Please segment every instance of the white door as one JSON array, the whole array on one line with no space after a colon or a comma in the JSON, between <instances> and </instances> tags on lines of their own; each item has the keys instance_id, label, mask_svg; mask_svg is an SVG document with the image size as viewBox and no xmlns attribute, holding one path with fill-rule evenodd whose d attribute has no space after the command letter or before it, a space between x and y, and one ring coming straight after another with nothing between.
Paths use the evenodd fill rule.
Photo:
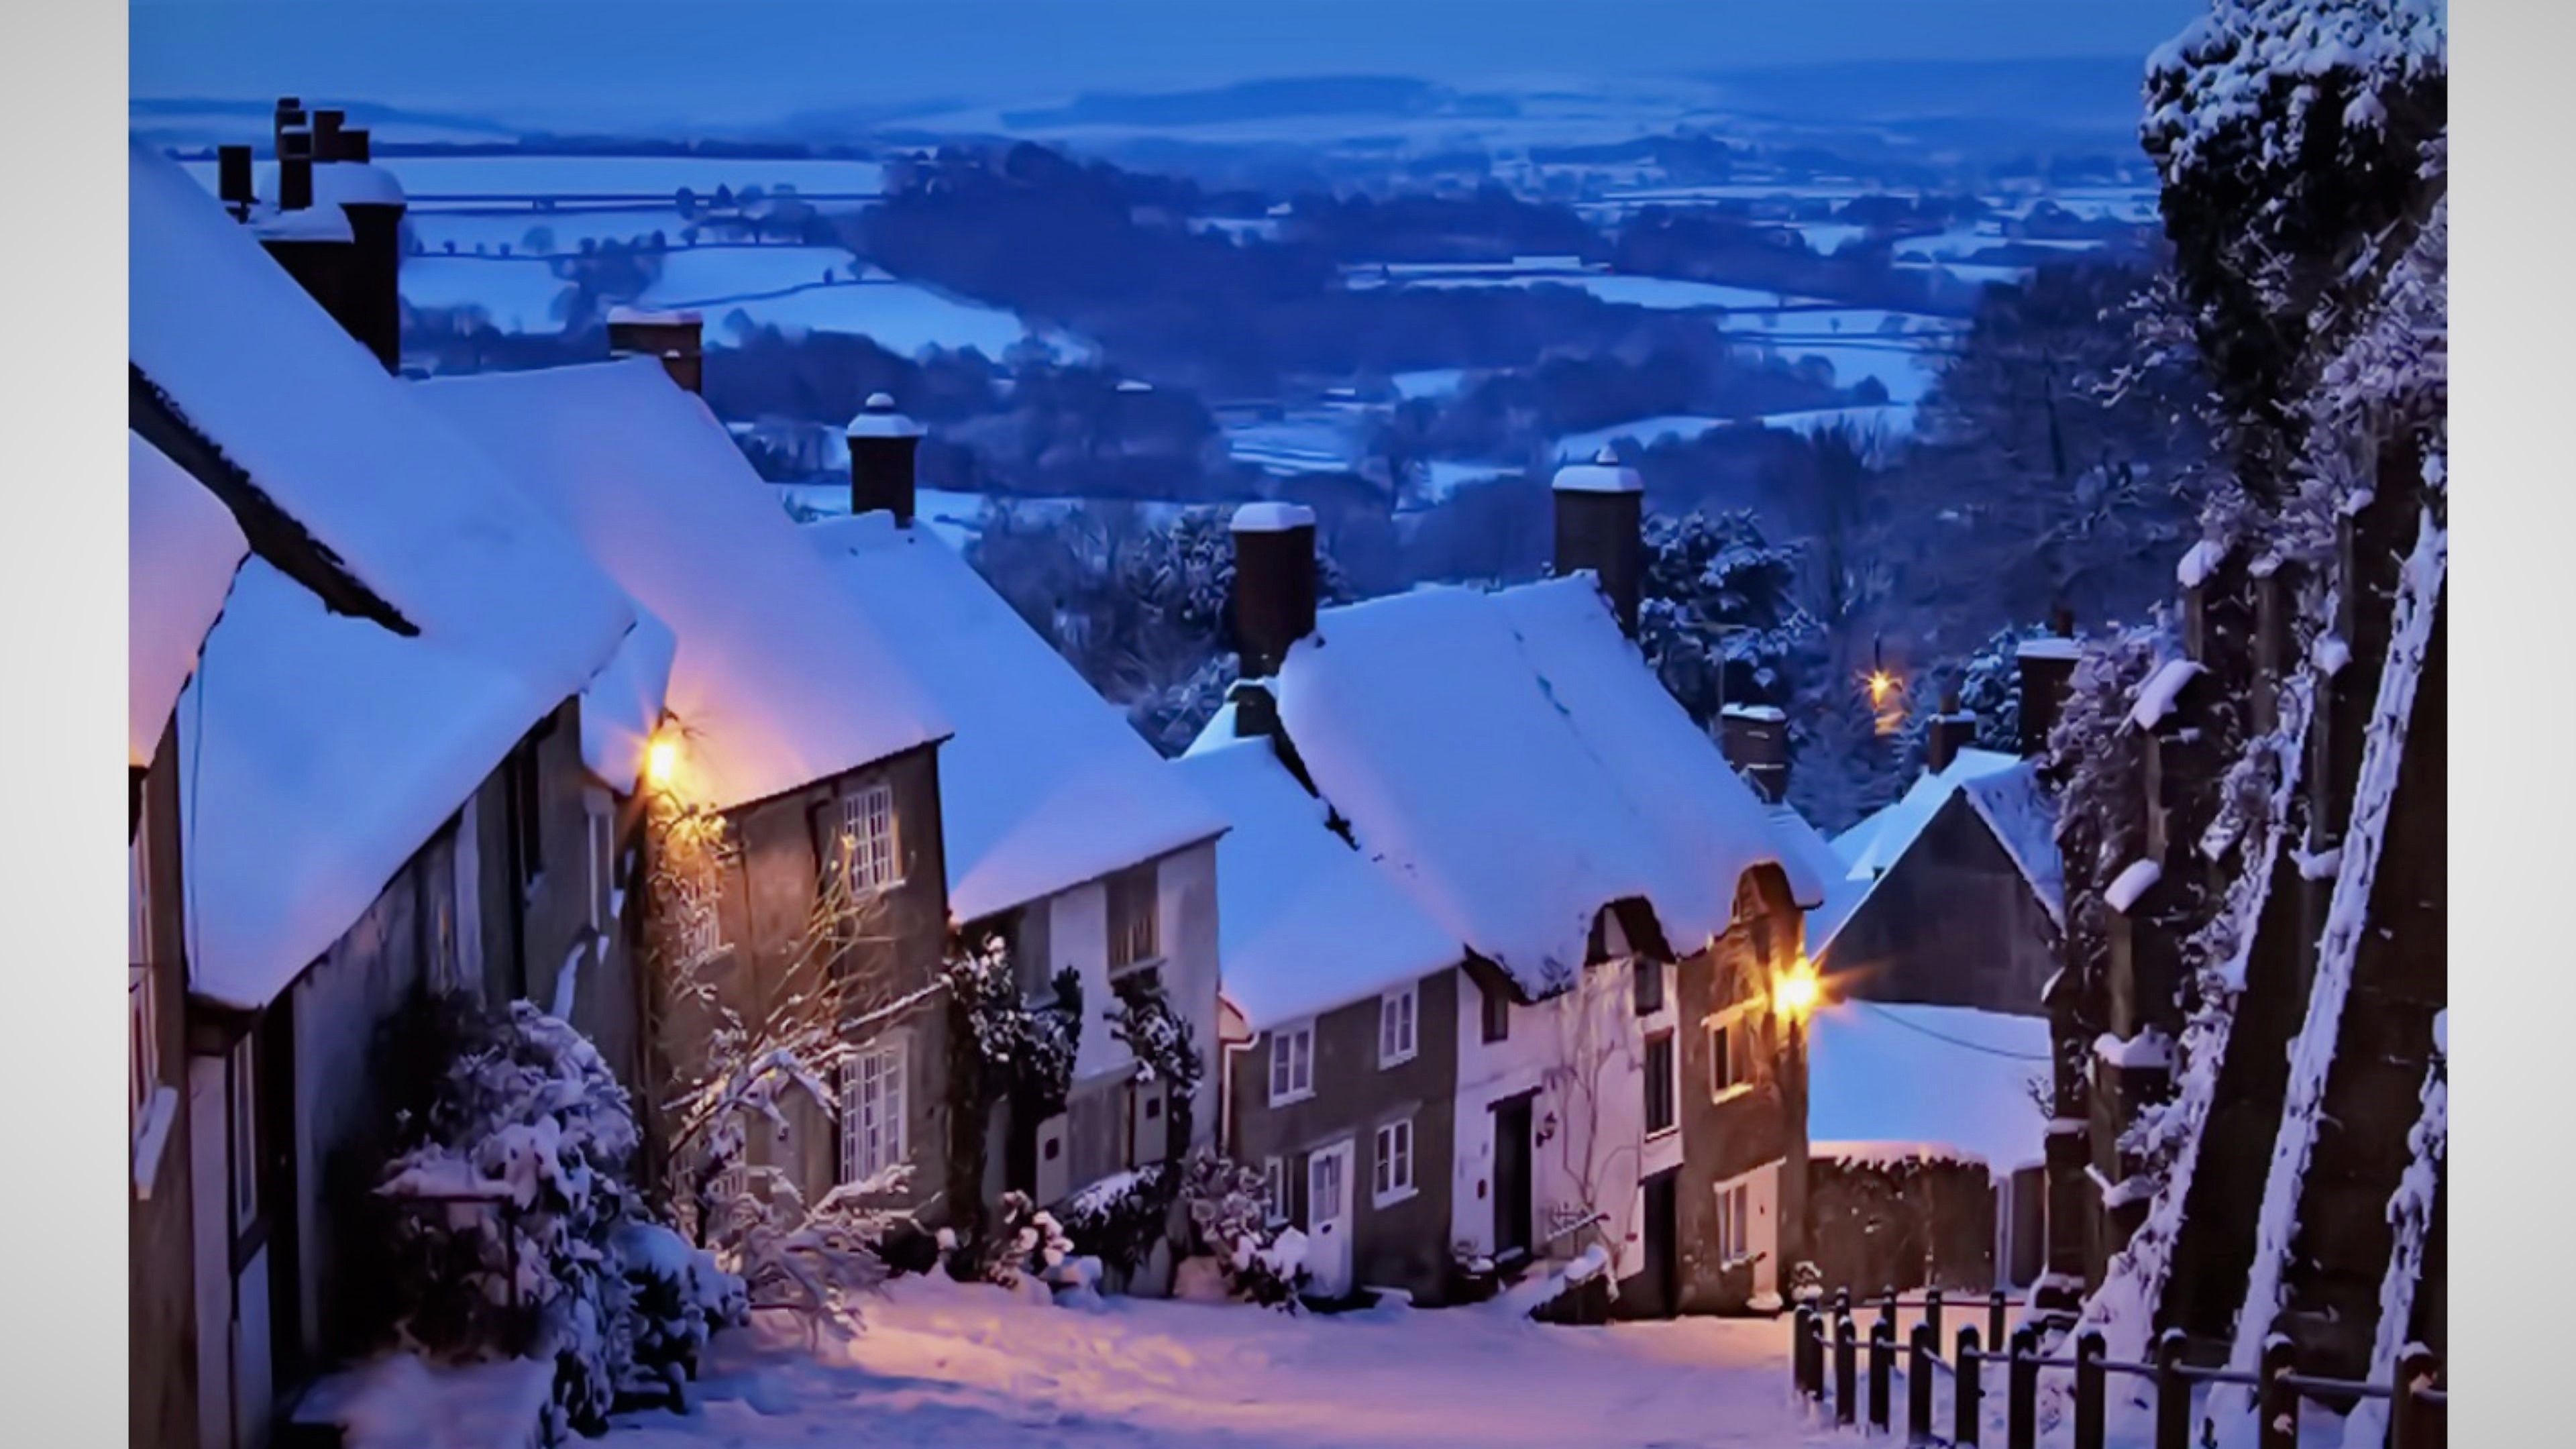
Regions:
<instances>
[{"instance_id":1,"label":"white door","mask_svg":"<svg viewBox=\"0 0 2576 1449\"><path fill-rule=\"evenodd\" d=\"M198 1433L201 1449L227 1449L233 1444L231 1324L233 1306L230 1255L232 1237L226 1185L232 1182L227 1151L225 1058L218 1056L193 1056L189 1059L193 1236L197 1322Z\"/></svg>"},{"instance_id":2,"label":"white door","mask_svg":"<svg viewBox=\"0 0 2576 1449\"><path fill-rule=\"evenodd\" d=\"M1352 1226L1351 1179L1355 1145L1348 1139L1310 1154L1308 1193L1308 1264L1311 1290L1317 1297L1336 1298L1350 1291L1352 1271L1351 1234Z\"/></svg>"},{"instance_id":3,"label":"white door","mask_svg":"<svg viewBox=\"0 0 2576 1449\"><path fill-rule=\"evenodd\" d=\"M1779 1164L1755 1170L1747 1183L1750 1245L1757 1258L1753 1268L1752 1294L1755 1299L1776 1301L1781 1272L1779 1258L1781 1247L1779 1208Z\"/></svg>"},{"instance_id":4,"label":"white door","mask_svg":"<svg viewBox=\"0 0 2576 1449\"><path fill-rule=\"evenodd\" d=\"M236 1416L236 1445L248 1446L268 1443L272 1403L268 1249L264 1245L242 1270L235 1283L235 1315L231 1325L234 1379L232 1393Z\"/></svg>"}]
</instances>

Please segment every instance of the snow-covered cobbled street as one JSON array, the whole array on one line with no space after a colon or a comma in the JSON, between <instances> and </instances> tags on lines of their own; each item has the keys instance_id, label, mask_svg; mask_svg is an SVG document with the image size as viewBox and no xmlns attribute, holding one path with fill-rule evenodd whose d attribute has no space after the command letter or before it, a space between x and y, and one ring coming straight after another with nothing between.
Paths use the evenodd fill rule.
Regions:
<instances>
[{"instance_id":1,"label":"snow-covered cobbled street","mask_svg":"<svg viewBox=\"0 0 2576 1449\"><path fill-rule=\"evenodd\" d=\"M606 1443L616 1449L672 1449L708 1445L1129 1447L1133 1448L1481 1445L1481 1449L1824 1444L1830 1435L1812 1427L1789 1396L1785 1322L1708 1319L1555 1329L1480 1308L1295 1317L1239 1306L1113 1298L1094 1311L1034 1304L993 1287L907 1277L869 1307L864 1333L811 1351L795 1328L765 1323L721 1336L711 1350L686 1417L660 1411L620 1416Z\"/></svg>"}]
</instances>

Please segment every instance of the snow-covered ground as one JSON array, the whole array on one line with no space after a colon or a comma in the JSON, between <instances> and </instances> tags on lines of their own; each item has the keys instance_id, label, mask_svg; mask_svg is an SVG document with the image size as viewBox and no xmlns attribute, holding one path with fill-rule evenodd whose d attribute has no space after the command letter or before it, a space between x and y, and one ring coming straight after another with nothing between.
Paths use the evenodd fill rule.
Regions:
<instances>
[{"instance_id":1,"label":"snow-covered ground","mask_svg":"<svg viewBox=\"0 0 2576 1449\"><path fill-rule=\"evenodd\" d=\"M457 195L670 195L685 187L710 198L720 185L738 192L748 187L835 196L878 192L883 186L883 167L873 161L715 157L503 154L474 156L388 156L381 161L415 198ZM216 182L214 161L182 163L210 191ZM265 141L266 125L244 126L241 141Z\"/></svg>"},{"instance_id":2,"label":"snow-covered ground","mask_svg":"<svg viewBox=\"0 0 2576 1449\"><path fill-rule=\"evenodd\" d=\"M1853 1444L1855 1438L1810 1427L1788 1391L1786 1322L1706 1319L1593 1328L1546 1328L1489 1308L1295 1317L1244 1307L1112 1298L1097 1312L1031 1304L997 1288L915 1278L896 1281L888 1300L871 1306L864 1334L811 1351L791 1332L761 1328L720 1337L701 1375L695 1412L624 1415L606 1442L616 1449L675 1449L716 1444L1088 1449L1424 1446L1472 1442L1486 1449L1616 1449L1620 1446Z\"/></svg>"}]
</instances>

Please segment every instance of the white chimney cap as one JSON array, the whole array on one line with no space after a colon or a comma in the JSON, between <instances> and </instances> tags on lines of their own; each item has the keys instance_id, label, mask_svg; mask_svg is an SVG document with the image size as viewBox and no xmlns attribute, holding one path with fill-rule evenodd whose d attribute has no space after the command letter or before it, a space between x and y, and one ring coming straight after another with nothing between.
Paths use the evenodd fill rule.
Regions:
<instances>
[{"instance_id":1,"label":"white chimney cap","mask_svg":"<svg viewBox=\"0 0 2576 1449\"><path fill-rule=\"evenodd\" d=\"M390 172L370 162L338 161L316 161L313 184L316 204L405 207L407 198L399 180Z\"/></svg>"},{"instance_id":2,"label":"white chimney cap","mask_svg":"<svg viewBox=\"0 0 2576 1449\"><path fill-rule=\"evenodd\" d=\"M617 305L610 308L603 320L610 325L683 326L699 326L702 322L700 314L693 310L663 310L627 305Z\"/></svg>"},{"instance_id":3,"label":"white chimney cap","mask_svg":"<svg viewBox=\"0 0 2576 1449\"><path fill-rule=\"evenodd\" d=\"M894 401L889 393L877 392L868 396L861 412L851 419L845 429L846 437L921 437L925 430L915 421L895 410Z\"/></svg>"},{"instance_id":4,"label":"white chimney cap","mask_svg":"<svg viewBox=\"0 0 2576 1449\"><path fill-rule=\"evenodd\" d=\"M1552 487L1560 492L1603 493L1642 493L1643 478L1637 470L1619 465L1613 452L1605 446L1592 463L1567 465L1556 473Z\"/></svg>"},{"instance_id":5,"label":"white chimney cap","mask_svg":"<svg viewBox=\"0 0 2576 1449\"><path fill-rule=\"evenodd\" d=\"M268 207L254 212L248 223L253 234L265 240L305 242L353 242L354 234L345 212L337 206L316 205L291 211L283 211Z\"/></svg>"},{"instance_id":6,"label":"white chimney cap","mask_svg":"<svg viewBox=\"0 0 2576 1449\"><path fill-rule=\"evenodd\" d=\"M1116 385L1116 392L1138 394L1151 392L1152 388L1150 383L1138 378L1125 378Z\"/></svg>"},{"instance_id":7,"label":"white chimney cap","mask_svg":"<svg viewBox=\"0 0 2576 1449\"><path fill-rule=\"evenodd\" d=\"M1302 505L1275 501L1257 501L1242 505L1231 518L1231 531L1238 533L1269 533L1314 526L1316 518L1312 510Z\"/></svg>"}]
</instances>

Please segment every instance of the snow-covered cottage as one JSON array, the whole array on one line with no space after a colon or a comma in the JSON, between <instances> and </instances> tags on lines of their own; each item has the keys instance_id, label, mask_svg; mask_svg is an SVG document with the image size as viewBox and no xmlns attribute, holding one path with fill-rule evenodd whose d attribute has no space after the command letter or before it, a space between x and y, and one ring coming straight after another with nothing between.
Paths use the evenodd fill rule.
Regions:
<instances>
[{"instance_id":1,"label":"snow-covered cottage","mask_svg":"<svg viewBox=\"0 0 2576 1449\"><path fill-rule=\"evenodd\" d=\"M144 1443L190 1443L197 1435L192 1375L194 1335L191 1127L183 1095L187 1079L185 927L175 706L248 549L240 529L220 502L155 448L129 433L129 1131L131 1158L128 1283L130 1433Z\"/></svg>"},{"instance_id":2,"label":"snow-covered cottage","mask_svg":"<svg viewBox=\"0 0 2576 1449\"><path fill-rule=\"evenodd\" d=\"M1632 470L1583 465L1557 477L1557 579L1495 592L1437 587L1317 613L1312 515L1286 504L1250 504L1236 515L1236 624L1246 677L1210 734L1265 738L1376 868L1459 946L1476 1000L1456 1011L1457 1082L1451 1155L1452 1252L1511 1273L1598 1247L1610 1257L1625 1313L1729 1309L1776 1300L1803 1248L1805 1086L1791 1002L1773 991L1801 963L1801 912L1820 888L1785 848L1767 811L1646 668L1630 637L1641 573L1641 484Z\"/></svg>"},{"instance_id":3,"label":"snow-covered cottage","mask_svg":"<svg viewBox=\"0 0 2576 1449\"><path fill-rule=\"evenodd\" d=\"M382 1208L367 1191L403 1105L425 1088L394 1043L434 992L504 1000L548 987L577 954L605 983L620 974L616 794L631 790L659 687L647 666L657 627L476 452L426 411L243 227L172 164L136 148L129 160L129 424L149 472L163 459L224 508L248 546L175 710L175 811L183 841L177 945L187 980L185 1076L193 1311L180 1352L193 1364L195 1442L260 1446L312 1375L381 1334L383 1305L364 1267ZM636 1040L633 993L596 989L575 1019L607 1043Z\"/></svg>"},{"instance_id":4,"label":"snow-covered cottage","mask_svg":"<svg viewBox=\"0 0 2576 1449\"><path fill-rule=\"evenodd\" d=\"M1311 1290L1327 1300L1370 1289L1397 1289L1423 1305L1444 1302L1464 1289L1452 1250L1455 1114L1461 1009L1474 1013L1483 999L1458 941L1335 830L1330 813L1264 739L1235 737L1230 715L1223 715L1175 767L1221 809L1229 828L1217 850L1218 913L1227 1023L1221 1090L1227 1155L1262 1168L1270 1215L1305 1232Z\"/></svg>"},{"instance_id":5,"label":"snow-covered cottage","mask_svg":"<svg viewBox=\"0 0 2576 1449\"><path fill-rule=\"evenodd\" d=\"M914 1169L908 1186L887 1200L929 1204L955 1189L947 1180L947 1033L940 986L949 924L936 752L950 725L879 622L859 615L715 417L658 356L637 355L598 364L428 380L411 385L423 405L470 439L673 634L665 717L654 739L656 810L670 811L645 832L654 895L643 926L654 989L665 1010L656 1046L681 1083L706 1081L714 1020L681 981L701 983L746 1020L758 1022L827 998L853 1051L841 1063L834 1105L791 1091L776 1104L785 1130L747 1130L746 1166L785 1173L809 1200L903 1164Z\"/></svg>"},{"instance_id":6,"label":"snow-covered cottage","mask_svg":"<svg viewBox=\"0 0 2576 1449\"><path fill-rule=\"evenodd\" d=\"M805 541L842 591L837 616L877 631L951 725L937 768L949 920L968 949L994 937L1008 945L1024 1001L1051 1001L1060 975L1073 972L1083 1004L1069 1094L1059 1111L1011 1098L993 1110L984 1141L986 1198L1014 1189L1047 1206L1132 1171L1172 1162L1214 1139L1218 1118L1215 1061L1219 962L1216 840L1225 822L950 545L914 520L916 427L881 394L850 424L851 516L805 525ZM1107 1016L1138 991L1158 991L1189 1030L1187 1048L1204 1067L1191 1100L1170 1101L1167 1080L1124 1041ZM1159 1287L1169 1267L1160 1258L1129 1287Z\"/></svg>"}]
</instances>

